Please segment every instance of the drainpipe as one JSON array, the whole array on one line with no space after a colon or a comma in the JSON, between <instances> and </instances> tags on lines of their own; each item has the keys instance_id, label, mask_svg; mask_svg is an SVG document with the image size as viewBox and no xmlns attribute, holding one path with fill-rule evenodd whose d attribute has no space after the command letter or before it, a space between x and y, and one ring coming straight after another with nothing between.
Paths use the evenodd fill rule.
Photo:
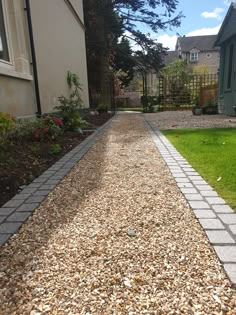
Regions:
<instances>
[{"instance_id":1,"label":"drainpipe","mask_svg":"<svg viewBox=\"0 0 236 315\"><path fill-rule=\"evenodd\" d=\"M25 8L27 15L28 28L29 34L29 38L31 51L32 61L33 71L34 83L36 99L37 109L37 115L41 115L42 114L40 97L39 88L38 76L37 65L35 49L33 33L32 22L30 4L30 0L25 0Z\"/></svg>"}]
</instances>

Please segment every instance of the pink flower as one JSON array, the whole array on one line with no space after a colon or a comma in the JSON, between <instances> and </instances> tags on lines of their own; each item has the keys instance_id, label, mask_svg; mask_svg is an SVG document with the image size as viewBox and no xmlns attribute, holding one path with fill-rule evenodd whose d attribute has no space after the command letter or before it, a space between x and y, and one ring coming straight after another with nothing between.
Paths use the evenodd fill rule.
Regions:
<instances>
[{"instance_id":1,"label":"pink flower","mask_svg":"<svg viewBox=\"0 0 236 315\"><path fill-rule=\"evenodd\" d=\"M62 125L62 121L63 120L59 119L54 118L53 120L55 124L61 126Z\"/></svg>"},{"instance_id":2,"label":"pink flower","mask_svg":"<svg viewBox=\"0 0 236 315\"><path fill-rule=\"evenodd\" d=\"M40 131L40 129L36 129L34 133L34 136L37 140L40 136L41 129Z\"/></svg>"},{"instance_id":3,"label":"pink flower","mask_svg":"<svg viewBox=\"0 0 236 315\"><path fill-rule=\"evenodd\" d=\"M44 133L48 133L49 131L49 127L45 127L44 129Z\"/></svg>"},{"instance_id":4,"label":"pink flower","mask_svg":"<svg viewBox=\"0 0 236 315\"><path fill-rule=\"evenodd\" d=\"M44 119L46 122L49 122L51 118L48 116Z\"/></svg>"}]
</instances>

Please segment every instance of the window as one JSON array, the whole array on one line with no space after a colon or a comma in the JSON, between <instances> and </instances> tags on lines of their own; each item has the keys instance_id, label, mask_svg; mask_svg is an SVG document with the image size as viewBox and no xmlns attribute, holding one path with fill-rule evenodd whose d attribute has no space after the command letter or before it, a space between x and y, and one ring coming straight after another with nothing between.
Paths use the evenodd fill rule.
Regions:
<instances>
[{"instance_id":1,"label":"window","mask_svg":"<svg viewBox=\"0 0 236 315\"><path fill-rule=\"evenodd\" d=\"M229 53L228 68L228 72L227 85L227 89L230 89L231 88L232 74L233 60L234 48L233 44L231 44L229 49Z\"/></svg>"},{"instance_id":2,"label":"window","mask_svg":"<svg viewBox=\"0 0 236 315\"><path fill-rule=\"evenodd\" d=\"M211 53L207 53L206 56L207 59L210 59L211 57Z\"/></svg>"},{"instance_id":3,"label":"window","mask_svg":"<svg viewBox=\"0 0 236 315\"><path fill-rule=\"evenodd\" d=\"M196 52L191 52L190 55L190 62L194 62L198 61L198 53Z\"/></svg>"},{"instance_id":4,"label":"window","mask_svg":"<svg viewBox=\"0 0 236 315\"><path fill-rule=\"evenodd\" d=\"M10 61L8 47L7 42L6 31L5 27L4 14L2 0L0 0L0 59L8 62Z\"/></svg>"}]
</instances>

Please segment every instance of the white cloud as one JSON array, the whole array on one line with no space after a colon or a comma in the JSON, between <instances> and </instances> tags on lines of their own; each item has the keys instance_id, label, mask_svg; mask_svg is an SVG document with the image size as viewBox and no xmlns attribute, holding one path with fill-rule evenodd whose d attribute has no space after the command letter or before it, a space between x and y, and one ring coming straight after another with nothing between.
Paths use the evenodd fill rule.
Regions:
<instances>
[{"instance_id":1,"label":"white cloud","mask_svg":"<svg viewBox=\"0 0 236 315\"><path fill-rule=\"evenodd\" d=\"M163 35L157 37L157 41L158 43L162 43L164 48L165 47L166 47L170 49L171 50L175 50L175 47L177 39L177 35L175 35L171 36L167 34L163 34Z\"/></svg>"},{"instance_id":2,"label":"white cloud","mask_svg":"<svg viewBox=\"0 0 236 315\"><path fill-rule=\"evenodd\" d=\"M214 35L218 34L219 30L221 26L221 24L220 24L215 27L211 28L204 28L192 31L186 34L186 36L193 36L210 35Z\"/></svg>"},{"instance_id":3,"label":"white cloud","mask_svg":"<svg viewBox=\"0 0 236 315\"><path fill-rule=\"evenodd\" d=\"M216 8L211 12L209 12L205 11L201 13L201 16L205 18L211 18L222 19L221 13L225 11L224 10L223 8Z\"/></svg>"}]
</instances>

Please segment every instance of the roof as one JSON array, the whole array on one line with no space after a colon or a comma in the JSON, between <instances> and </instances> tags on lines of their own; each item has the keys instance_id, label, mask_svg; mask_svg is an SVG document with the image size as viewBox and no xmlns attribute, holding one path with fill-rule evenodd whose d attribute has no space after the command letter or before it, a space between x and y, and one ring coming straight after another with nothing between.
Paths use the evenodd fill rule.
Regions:
<instances>
[{"instance_id":1,"label":"roof","mask_svg":"<svg viewBox=\"0 0 236 315\"><path fill-rule=\"evenodd\" d=\"M236 2L232 2L229 8L224 20L222 24L215 42L216 43L214 44L219 46L224 42L233 36L236 35L236 30L235 26L236 22Z\"/></svg>"},{"instance_id":2,"label":"roof","mask_svg":"<svg viewBox=\"0 0 236 315\"><path fill-rule=\"evenodd\" d=\"M167 51L166 54L163 59L163 63L166 65L172 63L174 61L179 59L179 55L177 51Z\"/></svg>"},{"instance_id":3,"label":"roof","mask_svg":"<svg viewBox=\"0 0 236 315\"><path fill-rule=\"evenodd\" d=\"M189 52L191 49L196 48L201 51L205 51L218 50L218 48L214 46L217 36L218 35L205 35L201 36L192 36L186 37L188 36L180 37L179 36L177 43L179 43L181 48L182 52Z\"/></svg>"}]
</instances>

